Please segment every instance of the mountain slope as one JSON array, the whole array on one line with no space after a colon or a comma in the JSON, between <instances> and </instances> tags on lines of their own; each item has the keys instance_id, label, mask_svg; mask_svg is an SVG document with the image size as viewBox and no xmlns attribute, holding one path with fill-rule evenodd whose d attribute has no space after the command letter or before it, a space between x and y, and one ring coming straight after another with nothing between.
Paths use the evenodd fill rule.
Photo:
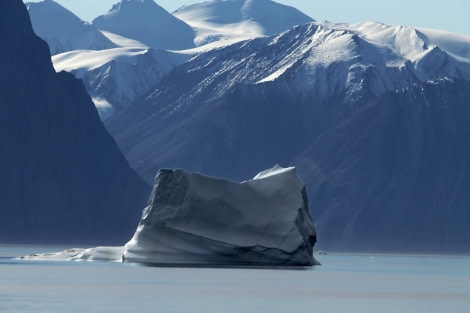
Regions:
<instances>
[{"instance_id":1,"label":"mountain slope","mask_svg":"<svg viewBox=\"0 0 470 313\"><path fill-rule=\"evenodd\" d=\"M429 252L470 251L468 240L469 231L462 221L469 218L470 197L466 191L470 178L470 172L467 165L470 160L470 143L468 145L470 109L468 101L470 83L465 80L454 80L445 79L429 83L419 84L398 91L386 93L372 100L346 118L339 118L342 113L336 113L331 119L331 125L317 137L313 144L293 161L309 180L317 225L330 249L352 249L357 248L380 251L425 251Z\"/></svg>"},{"instance_id":2,"label":"mountain slope","mask_svg":"<svg viewBox=\"0 0 470 313\"><path fill-rule=\"evenodd\" d=\"M250 40L198 55L165 76L142 100L110 119L106 125L136 170L148 181L156 167L178 167L237 180L277 163L296 166L308 187L312 213L319 232L319 245L329 249L436 250L470 250L464 239L470 235L460 220L469 217L470 198L463 193L470 174L466 169L470 146L464 139L469 135L466 121L470 119L467 100L470 83L470 65L466 48L456 53L457 42L441 48L434 41L436 33L374 23L352 25L321 23L312 23L296 27L276 36ZM420 220L428 222L421 233ZM423 201L426 194L436 195ZM437 166L444 166L437 174ZM449 160L459 160L456 165Z\"/></svg>"},{"instance_id":3,"label":"mountain slope","mask_svg":"<svg viewBox=\"0 0 470 313\"><path fill-rule=\"evenodd\" d=\"M219 41L224 42L237 41L250 38L274 35L286 30L296 25L314 22L311 18L294 8L268 0L230 0L228 1L208 1L183 7L172 13L175 16L192 26L196 32L196 37L195 41L198 46Z\"/></svg>"},{"instance_id":4,"label":"mountain slope","mask_svg":"<svg viewBox=\"0 0 470 313\"><path fill-rule=\"evenodd\" d=\"M188 49L194 47L194 33L191 27L182 21L173 16L157 4L152 0L122 0L116 4L105 14L100 16L93 20L92 24L99 29L106 31L125 37L137 40L151 47L170 50L177 50Z\"/></svg>"},{"instance_id":5,"label":"mountain slope","mask_svg":"<svg viewBox=\"0 0 470 313\"><path fill-rule=\"evenodd\" d=\"M0 196L1 200L0 221L0 242L47 243L71 242L80 243L95 242L120 244L130 236L148 195L149 188L131 169L111 137L104 128L92 103L81 82L66 72L57 73L53 70L48 45L34 33L25 5L19 0L0 2L0 39L3 47L9 47L0 51L2 70L0 74L0 151Z\"/></svg>"},{"instance_id":6,"label":"mountain slope","mask_svg":"<svg viewBox=\"0 0 470 313\"><path fill-rule=\"evenodd\" d=\"M103 35L101 32L91 25L81 20L71 12L66 9L55 2L51 0L46 0L36 3L32 2L26 4L35 32L48 43L52 55L58 54L64 52L80 49L101 50L116 47L116 45Z\"/></svg>"},{"instance_id":7,"label":"mountain slope","mask_svg":"<svg viewBox=\"0 0 470 313\"><path fill-rule=\"evenodd\" d=\"M187 60L189 56L162 50L150 48L116 48L103 51L73 51L51 57L57 72L64 70L74 74L78 78L82 80L87 91L92 97L102 120L106 120L115 112L132 103L137 98L158 82L161 77L176 66Z\"/></svg>"}]
</instances>

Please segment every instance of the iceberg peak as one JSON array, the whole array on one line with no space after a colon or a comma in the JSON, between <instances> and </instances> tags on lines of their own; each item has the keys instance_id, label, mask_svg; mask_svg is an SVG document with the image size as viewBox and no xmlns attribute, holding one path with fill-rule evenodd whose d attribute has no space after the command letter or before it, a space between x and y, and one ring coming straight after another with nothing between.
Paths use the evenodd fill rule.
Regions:
<instances>
[{"instance_id":1,"label":"iceberg peak","mask_svg":"<svg viewBox=\"0 0 470 313\"><path fill-rule=\"evenodd\" d=\"M278 164L276 164L273 168L265 170L257 174L252 180L261 179L275 175L282 174L280 173L293 172L295 176L295 167L291 167L285 168L282 167Z\"/></svg>"}]
</instances>

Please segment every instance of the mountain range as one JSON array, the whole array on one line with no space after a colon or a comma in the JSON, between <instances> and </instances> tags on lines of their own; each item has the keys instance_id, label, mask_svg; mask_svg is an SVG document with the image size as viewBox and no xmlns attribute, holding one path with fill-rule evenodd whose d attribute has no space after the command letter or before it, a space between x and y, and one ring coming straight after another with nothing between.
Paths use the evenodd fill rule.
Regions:
<instances>
[{"instance_id":1,"label":"mountain range","mask_svg":"<svg viewBox=\"0 0 470 313\"><path fill-rule=\"evenodd\" d=\"M346 108L360 108L364 103L385 93L448 77L458 78L470 81L470 67L463 50L461 57L440 49L432 40L432 31L427 35L414 29L368 23L349 26L323 23L309 23L292 29L275 36L250 40L202 53L176 68L161 79L158 84L131 107L106 122L107 127L137 170L146 180L150 180L149 170L163 166L176 166L184 154L177 147L186 149L188 161L197 163L211 158L206 154L194 159L194 151L205 150L220 154L221 149L202 145L205 141L213 142L213 136L225 134L222 144L227 148L237 150L241 144L253 142L254 134L266 133L259 138L271 137L283 138L304 148L310 139L303 143L301 139L307 134L312 134L325 122L317 110L322 109L328 110L338 104ZM212 161L207 163L221 171L232 171L229 177L238 172L238 179L242 179L260 165L253 153L248 153L252 161L246 171ZM271 126L251 131L241 129L240 119L249 119L252 126L266 124ZM280 157L273 151L258 159L262 164ZM256 147L270 144L277 147L276 139L269 143L262 139L248 150L256 151ZM197 125L206 130L213 128L213 134L209 135L200 130L187 131L187 127ZM195 146L189 147L176 143L186 131L189 137L184 139ZM191 165L191 170L210 171L203 166ZM150 150L148 154L140 152L150 146L166 148ZM368 31L377 34L379 29L384 36L367 37ZM226 108L220 113L214 113L232 101L237 103ZM289 131L282 129L278 125L292 125ZM283 156L291 152L280 145ZM279 161L290 162L292 158L283 158ZM290 116L290 122L280 122ZM241 134L245 134L247 138L236 138ZM227 156L239 157L227 151ZM279 121L273 122L273 117L279 117ZM259 149L267 153L271 149ZM286 138L297 131L291 139Z\"/></svg>"},{"instance_id":2,"label":"mountain range","mask_svg":"<svg viewBox=\"0 0 470 313\"><path fill-rule=\"evenodd\" d=\"M152 0L139 1L129 0L118 2L106 13L97 17L91 25L86 23L52 0L47 0L37 3L27 3L35 30L51 47L54 66L57 71L65 70L73 73L83 81L88 92L92 97L99 111L101 118L105 120L124 107L129 105L149 88L157 83L164 74L197 53L243 40L270 35L313 20L294 8L278 4L272 1L248 1L244 0L218 1L210 1L200 5L185 6L172 15ZM103 42L102 38L90 36L90 32L99 33L117 49L101 49ZM235 14L237 16L226 21L222 19L209 20L205 18L210 14L223 14L227 17ZM275 22L262 12L272 12ZM71 46L73 41L75 49L63 49Z\"/></svg>"},{"instance_id":3,"label":"mountain range","mask_svg":"<svg viewBox=\"0 0 470 313\"><path fill-rule=\"evenodd\" d=\"M202 53L171 71L139 101L109 119L106 126L138 173L148 181L155 169L163 167L183 167L193 171L240 180L259 169L277 163L296 166L309 187L310 206L319 234L323 234L322 244L331 249L412 250L455 250L467 248L468 231L461 221L468 216L469 197L464 194L470 174L467 167L470 146L465 140L470 133L466 121L470 117L467 102L470 73L469 50L461 48L459 36L452 45L440 45L441 33L367 22L354 25L315 23L301 25L275 36L250 40Z\"/></svg>"},{"instance_id":4,"label":"mountain range","mask_svg":"<svg viewBox=\"0 0 470 313\"><path fill-rule=\"evenodd\" d=\"M279 162L282 166L296 166L300 175L307 185L311 211L318 233L318 246L326 249L391 251L470 251L469 232L463 221L470 219L470 198L465 191L470 182L468 137L470 70L470 37L441 31L369 22L353 24L317 22L294 9L265 0L231 0L206 2L181 8L171 15L192 28L194 47L177 51L157 50L159 55L172 61L157 61L167 65L160 75L155 74L147 86L124 101L114 113L106 115L105 125L134 169L149 183L158 168L175 167L236 180L243 180ZM105 34L120 44L121 53L111 59L127 59L127 64L151 51L138 37L127 34L112 34L110 29ZM102 62L74 65L74 60L83 60L79 51L54 56L54 64L84 77L93 69L106 78L105 56ZM146 77L131 66L122 71L116 70L108 81L114 81ZM133 0L120 2L112 9L130 17L137 13L124 9ZM106 100L113 106L112 95L118 94L110 88ZM127 94L136 89L128 84ZM150 57L144 69L154 62ZM92 95L96 88L86 87ZM83 80L88 87L92 78ZM98 56L101 52L86 52Z\"/></svg>"}]
</instances>

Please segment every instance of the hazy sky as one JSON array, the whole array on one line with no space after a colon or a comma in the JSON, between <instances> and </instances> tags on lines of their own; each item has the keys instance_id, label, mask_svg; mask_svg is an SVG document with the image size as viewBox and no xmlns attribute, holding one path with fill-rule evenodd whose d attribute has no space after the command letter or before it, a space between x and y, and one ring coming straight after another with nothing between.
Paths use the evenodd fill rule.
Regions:
<instances>
[{"instance_id":1,"label":"hazy sky","mask_svg":"<svg viewBox=\"0 0 470 313\"><path fill-rule=\"evenodd\" d=\"M278 0L276 2L295 7L314 19L319 21L328 20L334 22L345 22L350 23L371 20L385 23L439 29L470 35L470 1L466 0L392 0L386 1L374 0ZM95 17L108 11L114 3L120 0L55 0L84 20L91 22ZM182 6L194 3L204 2L206 0L156 0L157 3L168 11L172 12ZM25 0L25 2L37 2L40 0Z\"/></svg>"}]
</instances>

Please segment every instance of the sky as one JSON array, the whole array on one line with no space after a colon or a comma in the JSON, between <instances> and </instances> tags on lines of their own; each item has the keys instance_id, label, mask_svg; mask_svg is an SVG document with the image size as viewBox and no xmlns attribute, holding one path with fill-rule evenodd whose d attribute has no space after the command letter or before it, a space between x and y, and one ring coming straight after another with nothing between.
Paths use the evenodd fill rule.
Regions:
<instances>
[{"instance_id":1,"label":"sky","mask_svg":"<svg viewBox=\"0 0 470 313\"><path fill-rule=\"evenodd\" d=\"M470 36L470 1L466 0L390 0L386 1L370 0L276 0L276 2L294 7L318 21L325 21L351 23L371 20L388 24L420 27L445 30ZM90 22L96 17L108 11L118 0L54 0L84 20ZM205 0L156 0L155 2L168 11L172 12L182 6L207 1ZM26 0L23 2L38 2L41 0Z\"/></svg>"}]
</instances>

